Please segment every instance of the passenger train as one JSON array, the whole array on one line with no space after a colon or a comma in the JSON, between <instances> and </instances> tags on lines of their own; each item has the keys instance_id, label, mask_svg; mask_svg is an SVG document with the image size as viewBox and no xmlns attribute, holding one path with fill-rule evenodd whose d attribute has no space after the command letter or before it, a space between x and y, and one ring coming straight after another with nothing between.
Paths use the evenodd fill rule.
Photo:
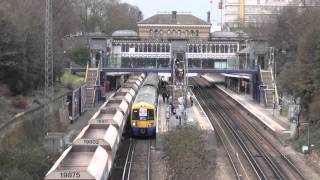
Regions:
<instances>
[{"instance_id":1,"label":"passenger train","mask_svg":"<svg viewBox=\"0 0 320 180\"><path fill-rule=\"evenodd\" d=\"M159 78L157 74L149 74L140 89L132 106L131 115L131 122L132 136L137 137L155 137L156 135L156 130L158 99L158 86Z\"/></svg>"},{"instance_id":2,"label":"passenger train","mask_svg":"<svg viewBox=\"0 0 320 180\"><path fill-rule=\"evenodd\" d=\"M89 124L85 127L81 131L70 146L65 150L46 175L44 180L64 180L68 179L97 180L105 180L109 177L123 131L131 110L131 106L135 98L140 87L145 79L145 74L131 76L121 88L110 98L104 103L89 121Z\"/></svg>"}]
</instances>

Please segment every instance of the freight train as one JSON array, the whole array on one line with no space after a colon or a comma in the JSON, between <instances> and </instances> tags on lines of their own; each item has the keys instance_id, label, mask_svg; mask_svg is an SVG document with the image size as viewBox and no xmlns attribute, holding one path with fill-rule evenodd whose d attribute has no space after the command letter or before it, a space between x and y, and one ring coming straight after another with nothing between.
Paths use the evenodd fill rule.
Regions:
<instances>
[{"instance_id":1,"label":"freight train","mask_svg":"<svg viewBox=\"0 0 320 180\"><path fill-rule=\"evenodd\" d=\"M105 180L109 177L111 170L126 122L129 116L132 104L145 78L144 74L131 76L121 88L110 98L104 103L89 121L88 125L82 129L82 130L74 140L71 146L66 149L45 176L45 180L65 180L70 179L101 180Z\"/></svg>"}]
</instances>

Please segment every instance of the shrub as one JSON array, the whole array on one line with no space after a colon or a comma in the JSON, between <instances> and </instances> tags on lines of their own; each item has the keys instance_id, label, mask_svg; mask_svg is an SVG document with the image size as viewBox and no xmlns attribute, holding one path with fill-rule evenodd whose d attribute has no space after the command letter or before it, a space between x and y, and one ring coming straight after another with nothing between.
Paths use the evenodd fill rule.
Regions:
<instances>
[{"instance_id":1,"label":"shrub","mask_svg":"<svg viewBox=\"0 0 320 180\"><path fill-rule=\"evenodd\" d=\"M16 97L12 99L12 104L15 108L24 109L27 107L28 103L26 98L21 95L20 95L16 96Z\"/></svg>"}]
</instances>

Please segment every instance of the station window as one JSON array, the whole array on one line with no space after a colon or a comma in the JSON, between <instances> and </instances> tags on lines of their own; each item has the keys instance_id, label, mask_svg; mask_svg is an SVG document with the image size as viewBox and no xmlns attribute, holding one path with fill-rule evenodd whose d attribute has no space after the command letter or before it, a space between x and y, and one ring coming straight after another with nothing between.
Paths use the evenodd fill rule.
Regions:
<instances>
[{"instance_id":1,"label":"station window","mask_svg":"<svg viewBox=\"0 0 320 180\"><path fill-rule=\"evenodd\" d=\"M193 48L194 53L197 53L198 52L198 48L197 45L194 45Z\"/></svg>"},{"instance_id":2,"label":"station window","mask_svg":"<svg viewBox=\"0 0 320 180\"><path fill-rule=\"evenodd\" d=\"M148 52L151 52L152 50L152 45L150 44L148 44Z\"/></svg>"},{"instance_id":3,"label":"station window","mask_svg":"<svg viewBox=\"0 0 320 180\"><path fill-rule=\"evenodd\" d=\"M225 53L225 50L224 45L220 45L220 51L221 53Z\"/></svg>"},{"instance_id":4,"label":"station window","mask_svg":"<svg viewBox=\"0 0 320 180\"><path fill-rule=\"evenodd\" d=\"M166 49L164 44L162 44L161 47L161 52L166 52Z\"/></svg>"},{"instance_id":5,"label":"station window","mask_svg":"<svg viewBox=\"0 0 320 180\"><path fill-rule=\"evenodd\" d=\"M166 52L170 52L170 45L168 43L166 46Z\"/></svg>"},{"instance_id":6,"label":"station window","mask_svg":"<svg viewBox=\"0 0 320 180\"><path fill-rule=\"evenodd\" d=\"M202 52L205 53L206 53L206 45L202 45Z\"/></svg>"},{"instance_id":7,"label":"station window","mask_svg":"<svg viewBox=\"0 0 320 180\"><path fill-rule=\"evenodd\" d=\"M219 45L215 45L216 47L216 53L220 53L220 46Z\"/></svg>"},{"instance_id":8,"label":"station window","mask_svg":"<svg viewBox=\"0 0 320 180\"><path fill-rule=\"evenodd\" d=\"M238 50L238 46L236 45L234 45L234 52L237 52Z\"/></svg>"},{"instance_id":9,"label":"station window","mask_svg":"<svg viewBox=\"0 0 320 180\"><path fill-rule=\"evenodd\" d=\"M211 45L211 52L214 53L215 53L216 47L215 49L215 45Z\"/></svg>"},{"instance_id":10,"label":"station window","mask_svg":"<svg viewBox=\"0 0 320 180\"><path fill-rule=\"evenodd\" d=\"M125 52L125 45L123 43L121 46L121 52Z\"/></svg>"},{"instance_id":11,"label":"station window","mask_svg":"<svg viewBox=\"0 0 320 180\"><path fill-rule=\"evenodd\" d=\"M143 44L144 50L143 52L148 52L148 49L147 44Z\"/></svg>"}]
</instances>

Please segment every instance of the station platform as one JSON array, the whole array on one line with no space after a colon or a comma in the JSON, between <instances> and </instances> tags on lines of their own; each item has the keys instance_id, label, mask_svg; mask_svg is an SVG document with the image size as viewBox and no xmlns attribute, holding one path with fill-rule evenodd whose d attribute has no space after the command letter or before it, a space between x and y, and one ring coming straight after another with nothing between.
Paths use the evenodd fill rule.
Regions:
<instances>
[{"instance_id":1,"label":"station platform","mask_svg":"<svg viewBox=\"0 0 320 180\"><path fill-rule=\"evenodd\" d=\"M213 127L209 121L209 120L199 104L196 99L194 95L191 93L190 95L193 97L194 101L193 106L188 105L187 109L186 110L187 118L185 119L181 118L181 123L178 117L177 116L172 114L171 115L167 114L167 113L166 109L169 108L169 103L163 101L161 97L162 96L159 96L158 103L158 116L157 129L157 133L164 133L173 130L178 127L178 126L187 124L192 125L199 126L201 129L206 130L213 130ZM179 114L178 111L177 114Z\"/></svg>"},{"instance_id":2,"label":"station platform","mask_svg":"<svg viewBox=\"0 0 320 180\"><path fill-rule=\"evenodd\" d=\"M275 110L266 108L262 105L254 101L250 96L242 94L239 94L229 89L226 89L224 85L215 85L226 94L234 100L245 109L253 116L271 130L277 133L290 133L290 124L287 118L280 115L278 111L279 110ZM216 77L215 79L214 75L207 74L202 76L204 78L211 82L216 82Z\"/></svg>"}]
</instances>

